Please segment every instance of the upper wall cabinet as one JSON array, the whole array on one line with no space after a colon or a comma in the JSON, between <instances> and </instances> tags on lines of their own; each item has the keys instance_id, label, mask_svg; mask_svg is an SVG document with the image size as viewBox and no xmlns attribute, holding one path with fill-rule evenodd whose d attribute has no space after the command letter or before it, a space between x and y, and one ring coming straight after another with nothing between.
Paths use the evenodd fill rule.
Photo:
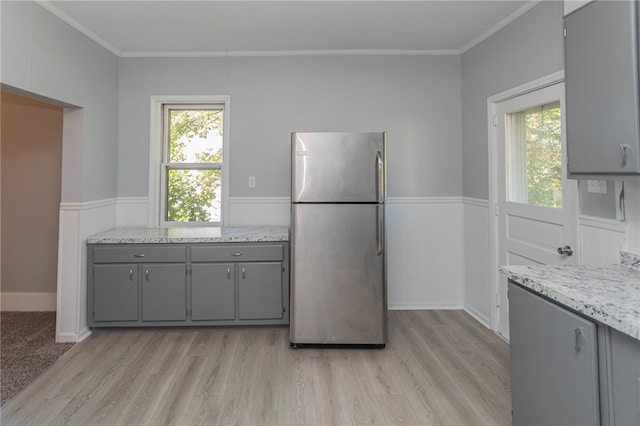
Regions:
<instances>
[{"instance_id":1,"label":"upper wall cabinet","mask_svg":"<svg viewBox=\"0 0 640 426\"><path fill-rule=\"evenodd\" d=\"M631 175L640 174L639 144L638 41L637 25L638 17L637 3L633 1L593 1L565 17L566 133L569 177L583 178L589 175Z\"/></svg>"}]
</instances>

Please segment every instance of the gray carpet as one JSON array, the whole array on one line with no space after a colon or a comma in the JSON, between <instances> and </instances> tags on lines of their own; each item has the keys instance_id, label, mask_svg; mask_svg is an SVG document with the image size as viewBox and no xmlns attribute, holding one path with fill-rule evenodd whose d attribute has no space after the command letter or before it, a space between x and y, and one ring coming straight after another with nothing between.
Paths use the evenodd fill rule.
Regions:
<instances>
[{"instance_id":1,"label":"gray carpet","mask_svg":"<svg viewBox=\"0 0 640 426\"><path fill-rule=\"evenodd\" d=\"M2 311L0 316L0 406L3 405L24 388L30 384L61 356L75 344L72 343L55 343L55 330L56 312L6 312Z\"/></svg>"}]
</instances>

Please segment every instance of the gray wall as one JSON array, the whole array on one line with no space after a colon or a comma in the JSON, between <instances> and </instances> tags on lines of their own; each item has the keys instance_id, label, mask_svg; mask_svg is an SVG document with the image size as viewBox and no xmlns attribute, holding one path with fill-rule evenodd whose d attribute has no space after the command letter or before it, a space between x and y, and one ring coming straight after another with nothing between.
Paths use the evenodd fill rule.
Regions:
<instances>
[{"instance_id":1,"label":"gray wall","mask_svg":"<svg viewBox=\"0 0 640 426\"><path fill-rule=\"evenodd\" d=\"M458 56L318 56L306 57L273 57L185 58L121 58L119 71L118 196L146 196L148 191L149 110L150 95L231 95L230 159L230 196L289 196L289 141L291 131L388 131L388 187L390 196L462 196L460 101L460 60ZM257 188L246 187L249 175L257 177Z\"/></svg>"},{"instance_id":2,"label":"gray wall","mask_svg":"<svg viewBox=\"0 0 640 426\"><path fill-rule=\"evenodd\" d=\"M487 98L498 93L563 69L563 3L559 1L544 1L487 39L463 54L461 59L462 73L462 88L463 192L464 196L488 200L488 159Z\"/></svg>"},{"instance_id":3,"label":"gray wall","mask_svg":"<svg viewBox=\"0 0 640 426\"><path fill-rule=\"evenodd\" d=\"M5 89L41 99L47 98L51 102L61 105L82 107L83 111L83 129L82 144L73 147L65 146L63 154L65 166L63 172L62 201L73 202L99 200L116 196L117 170L117 114L118 58L35 3L31 2L11 2L1 1L1 68L0 79Z\"/></svg>"}]
</instances>

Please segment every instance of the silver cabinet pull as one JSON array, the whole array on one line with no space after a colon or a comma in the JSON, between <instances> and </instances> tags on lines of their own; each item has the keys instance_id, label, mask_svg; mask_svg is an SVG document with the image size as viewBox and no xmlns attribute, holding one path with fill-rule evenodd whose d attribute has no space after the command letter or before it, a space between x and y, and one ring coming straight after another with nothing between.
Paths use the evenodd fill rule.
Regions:
<instances>
[{"instance_id":1,"label":"silver cabinet pull","mask_svg":"<svg viewBox=\"0 0 640 426\"><path fill-rule=\"evenodd\" d=\"M243 266L242 271L242 278L245 279L245 269Z\"/></svg>"},{"instance_id":2,"label":"silver cabinet pull","mask_svg":"<svg viewBox=\"0 0 640 426\"><path fill-rule=\"evenodd\" d=\"M145 253L138 253L133 255L135 256L133 257L140 258L141 258L145 257Z\"/></svg>"},{"instance_id":3,"label":"silver cabinet pull","mask_svg":"<svg viewBox=\"0 0 640 426\"><path fill-rule=\"evenodd\" d=\"M131 281L133 281L133 268L130 268L129 275L130 282Z\"/></svg>"},{"instance_id":4,"label":"silver cabinet pull","mask_svg":"<svg viewBox=\"0 0 640 426\"><path fill-rule=\"evenodd\" d=\"M565 247L559 247L557 250L558 254L565 256L572 256L573 252L574 252L571 246L567 245L563 246Z\"/></svg>"},{"instance_id":5,"label":"silver cabinet pull","mask_svg":"<svg viewBox=\"0 0 640 426\"><path fill-rule=\"evenodd\" d=\"M146 281L149 281L149 269L146 269L145 271L145 275Z\"/></svg>"},{"instance_id":6,"label":"silver cabinet pull","mask_svg":"<svg viewBox=\"0 0 640 426\"><path fill-rule=\"evenodd\" d=\"M230 280L230 273L231 271L229 267L227 270L227 279Z\"/></svg>"},{"instance_id":7,"label":"silver cabinet pull","mask_svg":"<svg viewBox=\"0 0 640 426\"><path fill-rule=\"evenodd\" d=\"M630 150L630 146L627 144L621 144L620 146L622 154L621 165L622 167L626 167L628 158L628 151Z\"/></svg>"},{"instance_id":8,"label":"silver cabinet pull","mask_svg":"<svg viewBox=\"0 0 640 426\"><path fill-rule=\"evenodd\" d=\"M231 253L231 255L235 257L241 256L244 254L241 252L234 252L236 253Z\"/></svg>"},{"instance_id":9,"label":"silver cabinet pull","mask_svg":"<svg viewBox=\"0 0 640 426\"><path fill-rule=\"evenodd\" d=\"M584 347L584 339L585 341L584 333L584 329L583 327L579 327L574 330L575 334L575 349L577 353L580 353Z\"/></svg>"}]
</instances>

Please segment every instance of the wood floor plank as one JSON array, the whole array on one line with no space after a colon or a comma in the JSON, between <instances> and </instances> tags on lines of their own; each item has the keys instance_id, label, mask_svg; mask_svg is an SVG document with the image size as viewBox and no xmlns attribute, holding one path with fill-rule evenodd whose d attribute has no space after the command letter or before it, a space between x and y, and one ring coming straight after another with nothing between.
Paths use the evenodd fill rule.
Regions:
<instances>
[{"instance_id":1,"label":"wood floor plank","mask_svg":"<svg viewBox=\"0 0 640 426\"><path fill-rule=\"evenodd\" d=\"M170 384L174 378L174 374L150 374L146 376L144 381L136 393L134 394L129 403L115 424L120 425L130 425L134 426L146 424L156 410L162 398Z\"/></svg>"},{"instance_id":2,"label":"wood floor plank","mask_svg":"<svg viewBox=\"0 0 640 426\"><path fill-rule=\"evenodd\" d=\"M160 400L157 407L149 421L149 424L156 425L168 425L179 424L186 411L191 399L196 394L196 383L198 378L202 373L205 363L205 358L200 356L186 356L183 360L175 373L172 381Z\"/></svg>"},{"instance_id":3,"label":"wood floor plank","mask_svg":"<svg viewBox=\"0 0 640 426\"><path fill-rule=\"evenodd\" d=\"M165 424L322 425L380 424L385 425L509 425L511 421L509 358L508 345L463 311L389 311L389 342L383 350L337 349L293 349L289 347L288 329L275 327L128 330L116 329L98 331L68 352L35 382L0 410L1 425L46 424L161 425Z\"/></svg>"},{"instance_id":4,"label":"wood floor plank","mask_svg":"<svg viewBox=\"0 0 640 426\"><path fill-rule=\"evenodd\" d=\"M216 396L224 395L232 370L232 366L240 339L241 333L230 331L218 331L214 330L207 332L201 332L206 338L206 349L201 352L201 355L206 355L206 364L202 375L198 380L196 394L204 398L210 398Z\"/></svg>"}]
</instances>

